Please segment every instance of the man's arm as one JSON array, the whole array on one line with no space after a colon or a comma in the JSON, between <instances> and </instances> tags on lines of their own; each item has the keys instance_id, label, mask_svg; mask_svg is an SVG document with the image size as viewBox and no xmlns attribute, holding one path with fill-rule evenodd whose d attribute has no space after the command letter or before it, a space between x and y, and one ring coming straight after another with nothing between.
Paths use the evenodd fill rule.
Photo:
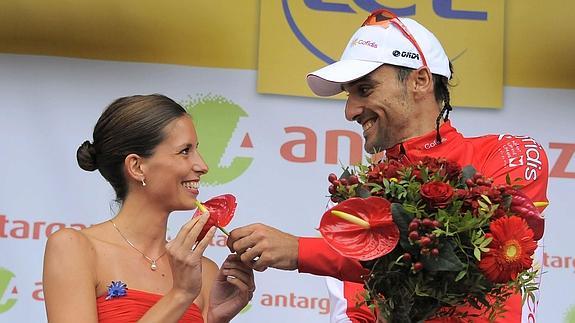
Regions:
<instances>
[{"instance_id":1,"label":"man's arm","mask_svg":"<svg viewBox=\"0 0 575 323\"><path fill-rule=\"evenodd\" d=\"M241 260L255 270L263 271L269 267L285 270L299 270L299 272L323 276L329 276L343 280L362 282L361 276L368 273L358 261L346 258L335 251L321 238L307 238L294 236L263 224L253 224L231 230L228 240L228 246L232 252L236 252L241 256Z\"/></svg>"},{"instance_id":2,"label":"man's arm","mask_svg":"<svg viewBox=\"0 0 575 323\"><path fill-rule=\"evenodd\" d=\"M299 272L304 273L308 273L316 275L333 277L341 280L359 283L363 283L362 276L370 273L368 270L362 267L359 261L342 256L328 245L323 238L313 238L299 237L298 268Z\"/></svg>"}]
</instances>

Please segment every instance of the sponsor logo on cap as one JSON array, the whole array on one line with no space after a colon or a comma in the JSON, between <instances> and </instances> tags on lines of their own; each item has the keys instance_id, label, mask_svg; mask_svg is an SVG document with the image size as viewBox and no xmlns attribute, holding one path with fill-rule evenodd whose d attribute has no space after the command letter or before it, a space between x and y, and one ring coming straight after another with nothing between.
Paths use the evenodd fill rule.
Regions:
<instances>
[{"instance_id":1,"label":"sponsor logo on cap","mask_svg":"<svg viewBox=\"0 0 575 323\"><path fill-rule=\"evenodd\" d=\"M394 50L391 54L395 57L402 57L419 60L420 58L418 53L411 52L405 51Z\"/></svg>"},{"instance_id":2,"label":"sponsor logo on cap","mask_svg":"<svg viewBox=\"0 0 575 323\"><path fill-rule=\"evenodd\" d=\"M352 40L351 47L353 47L357 45L361 45L368 46L373 48L377 48L378 46L375 42L368 40L364 40L356 38Z\"/></svg>"}]
</instances>

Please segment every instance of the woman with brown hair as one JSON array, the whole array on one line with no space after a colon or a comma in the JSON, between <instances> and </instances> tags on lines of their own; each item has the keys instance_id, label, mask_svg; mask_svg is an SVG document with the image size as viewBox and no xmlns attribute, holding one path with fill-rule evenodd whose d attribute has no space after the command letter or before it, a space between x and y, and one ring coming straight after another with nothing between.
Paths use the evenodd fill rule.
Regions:
<instances>
[{"instance_id":1,"label":"woman with brown hair","mask_svg":"<svg viewBox=\"0 0 575 323\"><path fill-rule=\"evenodd\" d=\"M113 187L121 207L118 213L110 220L82 230L64 229L50 236L46 246L43 283L48 320L52 322L228 322L250 301L255 288L253 271L241 262L236 255L229 255L219 270L214 262L202 255L213 236L215 228L211 228L203 239L196 240L208 217L207 213L188 221L173 240L166 242L167 220L172 211L194 209L201 176L207 173L208 168L198 151L198 138L191 118L181 106L169 98L159 95L121 97L107 107L94 127L93 142L86 141L77 149L78 166L87 171L99 170L101 174Z\"/></svg>"}]
</instances>

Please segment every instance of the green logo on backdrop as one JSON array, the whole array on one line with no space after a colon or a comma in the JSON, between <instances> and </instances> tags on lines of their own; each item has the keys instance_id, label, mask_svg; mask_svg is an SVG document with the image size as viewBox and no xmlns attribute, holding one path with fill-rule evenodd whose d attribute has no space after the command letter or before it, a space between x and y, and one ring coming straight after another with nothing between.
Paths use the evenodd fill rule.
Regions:
<instances>
[{"instance_id":1,"label":"green logo on backdrop","mask_svg":"<svg viewBox=\"0 0 575 323\"><path fill-rule=\"evenodd\" d=\"M200 144L200 150L209 168L208 174L202 177L202 183L210 185L219 185L227 183L242 175L251 165L253 158L245 157L234 157L229 166L221 166L221 160L226 150L239 122L241 117L247 117L247 113L239 106L226 98L216 95L207 95L184 102L183 106L193 117ZM241 146L251 148L251 141L248 134L246 134Z\"/></svg>"},{"instance_id":2,"label":"green logo on backdrop","mask_svg":"<svg viewBox=\"0 0 575 323\"><path fill-rule=\"evenodd\" d=\"M240 312L240 314L243 314L247 312L252 308L252 304L250 303L248 303Z\"/></svg>"},{"instance_id":3,"label":"green logo on backdrop","mask_svg":"<svg viewBox=\"0 0 575 323\"><path fill-rule=\"evenodd\" d=\"M568 310L565 315L565 319L564 322L567 323L575 323L575 305L572 305Z\"/></svg>"},{"instance_id":4,"label":"green logo on backdrop","mask_svg":"<svg viewBox=\"0 0 575 323\"><path fill-rule=\"evenodd\" d=\"M13 307L17 300L14 298L8 298L8 288L10 283L15 276L13 273L4 268L0 268L0 314L5 312L9 310ZM15 286L10 293L14 294L18 293Z\"/></svg>"}]
</instances>

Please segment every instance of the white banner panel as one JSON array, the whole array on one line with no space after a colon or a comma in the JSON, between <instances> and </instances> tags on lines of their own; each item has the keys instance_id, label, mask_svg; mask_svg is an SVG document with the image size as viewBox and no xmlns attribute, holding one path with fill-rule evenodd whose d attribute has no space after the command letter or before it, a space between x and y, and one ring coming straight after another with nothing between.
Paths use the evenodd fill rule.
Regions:
<instances>
[{"instance_id":1,"label":"white banner panel","mask_svg":"<svg viewBox=\"0 0 575 323\"><path fill-rule=\"evenodd\" d=\"M327 174L340 171L340 165L362 158L360 126L344 121L343 102L339 101L256 94L256 71L244 70L196 68L178 66L98 61L32 56L0 55L0 274L0 322L46 322L41 282L43 251L47 235L64 226L79 228L111 218L116 208L112 190L99 174L83 172L75 162L76 149L85 139L91 139L92 128L104 107L117 97L135 94L162 93L189 107L200 128L202 123L220 125L227 144L209 147L207 138L200 137L200 151L210 159L211 184L201 187L201 199L228 192L238 196L238 210L229 228L260 221L297 235L313 236L327 204ZM575 130L573 126L575 90L506 88L504 106L502 110L458 109L451 113L453 124L468 136L490 133L507 133L533 136L547 149L552 173L548 193L551 203L546 212L547 221L543 259L544 274L540 304L536 311L538 322L575 322L575 248L570 241L575 220L571 215L570 199L575 189ZM233 322L329 322L329 303L324 280L310 275L269 270L256 275L257 289L250 307ZM218 233L207 255L219 264L227 254L224 237ZM169 234L175 234L191 213L179 212L171 217ZM230 112L237 122L218 120L217 108Z\"/></svg>"}]
</instances>

